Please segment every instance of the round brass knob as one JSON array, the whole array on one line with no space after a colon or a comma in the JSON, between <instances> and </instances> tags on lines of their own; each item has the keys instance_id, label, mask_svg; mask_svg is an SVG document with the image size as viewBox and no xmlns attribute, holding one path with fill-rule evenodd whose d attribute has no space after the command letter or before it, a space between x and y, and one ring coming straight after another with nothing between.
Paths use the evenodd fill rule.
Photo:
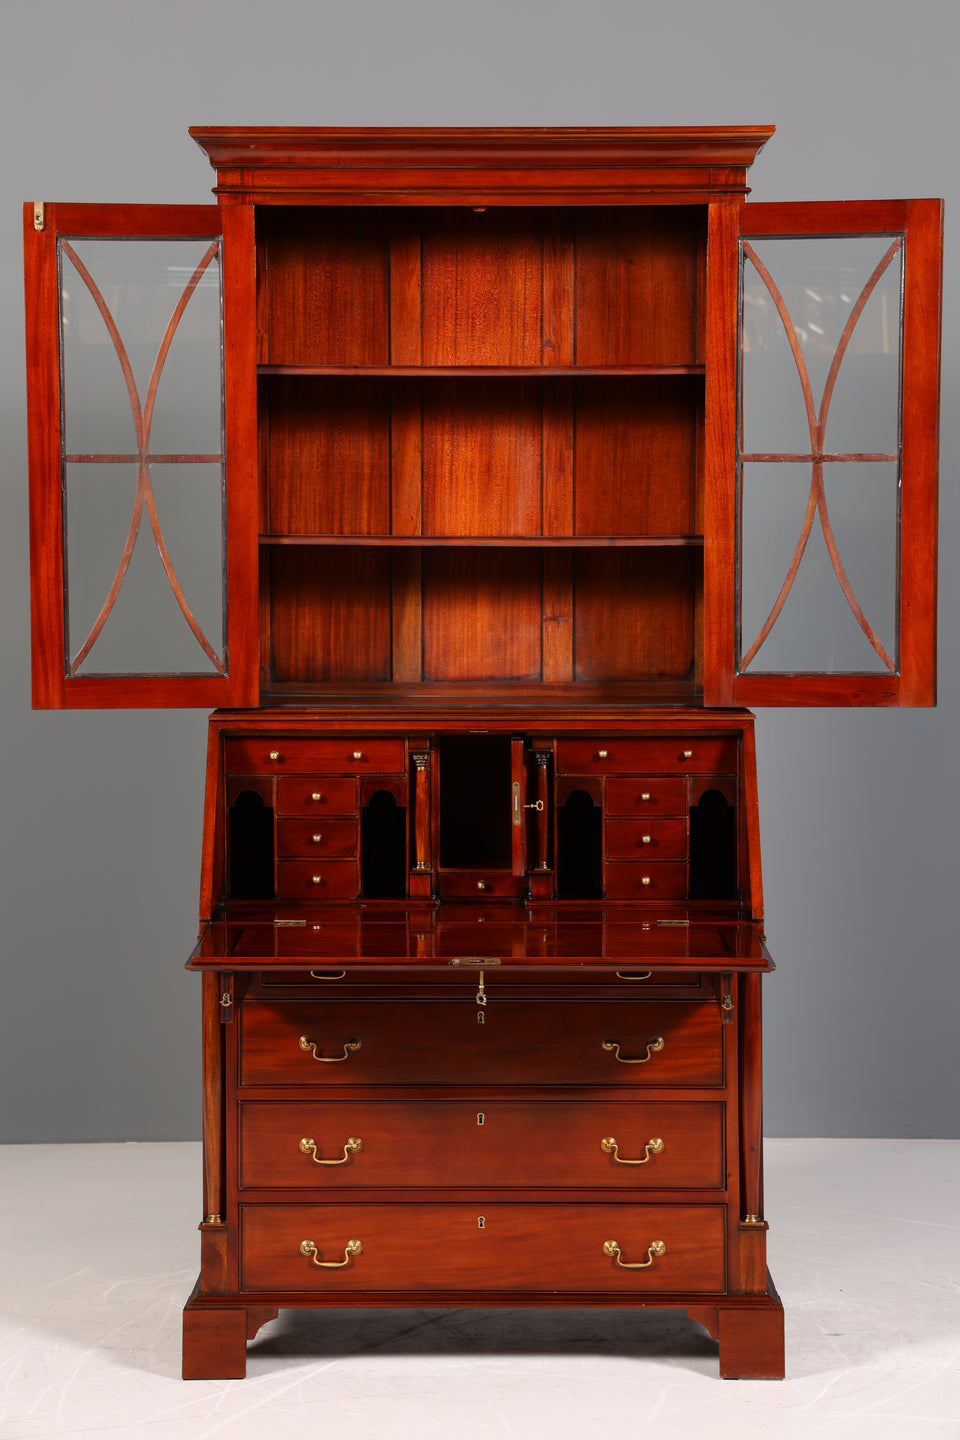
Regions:
<instances>
[{"instance_id":1,"label":"round brass knob","mask_svg":"<svg viewBox=\"0 0 960 1440\"><path fill-rule=\"evenodd\" d=\"M682 752L682 759L688 759L692 758L693 754L692 750L687 749Z\"/></svg>"},{"instance_id":2,"label":"round brass knob","mask_svg":"<svg viewBox=\"0 0 960 1440\"><path fill-rule=\"evenodd\" d=\"M312 835L312 839L313 843L321 843L323 838L321 833L316 833Z\"/></svg>"},{"instance_id":3,"label":"round brass knob","mask_svg":"<svg viewBox=\"0 0 960 1440\"><path fill-rule=\"evenodd\" d=\"M269 752L269 759L272 761L278 761L280 758L280 752L275 750Z\"/></svg>"},{"instance_id":4,"label":"round brass knob","mask_svg":"<svg viewBox=\"0 0 960 1440\"><path fill-rule=\"evenodd\" d=\"M651 797L651 792L642 792L639 798L643 801L650 801Z\"/></svg>"},{"instance_id":5,"label":"round brass knob","mask_svg":"<svg viewBox=\"0 0 960 1440\"><path fill-rule=\"evenodd\" d=\"M353 760L358 761L364 759L363 754L360 750L356 750L352 752L352 756Z\"/></svg>"},{"instance_id":6,"label":"round brass knob","mask_svg":"<svg viewBox=\"0 0 960 1440\"><path fill-rule=\"evenodd\" d=\"M487 888L487 882L479 879L476 883L476 887L478 891L485 891Z\"/></svg>"},{"instance_id":7,"label":"round brass knob","mask_svg":"<svg viewBox=\"0 0 960 1440\"><path fill-rule=\"evenodd\" d=\"M322 882L322 875L314 875L312 878L312 883L315 885L320 885ZM643 883L647 883L646 881Z\"/></svg>"},{"instance_id":8,"label":"round brass knob","mask_svg":"<svg viewBox=\"0 0 960 1440\"><path fill-rule=\"evenodd\" d=\"M649 835L643 835L641 838L641 843L645 845L649 845L653 838ZM319 838L318 836L313 838Z\"/></svg>"},{"instance_id":9,"label":"round brass knob","mask_svg":"<svg viewBox=\"0 0 960 1440\"><path fill-rule=\"evenodd\" d=\"M311 799L316 802L322 801L323 797L321 792L312 792Z\"/></svg>"},{"instance_id":10,"label":"round brass knob","mask_svg":"<svg viewBox=\"0 0 960 1440\"><path fill-rule=\"evenodd\" d=\"M608 758L608 753L609 753L607 749L600 749L597 753L597 758L602 759Z\"/></svg>"},{"instance_id":11,"label":"round brass knob","mask_svg":"<svg viewBox=\"0 0 960 1440\"><path fill-rule=\"evenodd\" d=\"M651 878L648 876L643 876L641 879L641 884L644 886L649 886L651 883Z\"/></svg>"}]
</instances>

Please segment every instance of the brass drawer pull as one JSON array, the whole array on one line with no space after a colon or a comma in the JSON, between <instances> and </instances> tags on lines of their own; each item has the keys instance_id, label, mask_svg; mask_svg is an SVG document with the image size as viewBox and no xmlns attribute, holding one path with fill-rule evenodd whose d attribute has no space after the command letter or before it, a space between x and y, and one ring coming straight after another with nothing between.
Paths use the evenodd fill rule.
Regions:
<instances>
[{"instance_id":1,"label":"brass drawer pull","mask_svg":"<svg viewBox=\"0 0 960 1440\"><path fill-rule=\"evenodd\" d=\"M322 1063L337 1063L349 1059L350 1053L361 1049L361 1041L356 1038L350 1038L344 1042L344 1053L338 1056L328 1057L323 1056L318 1053L318 1043L303 1035L299 1039L299 1046L304 1051L312 1053L314 1059Z\"/></svg>"},{"instance_id":2,"label":"brass drawer pull","mask_svg":"<svg viewBox=\"0 0 960 1440\"><path fill-rule=\"evenodd\" d=\"M269 751L269 757L270 761L275 762L279 761L281 757L280 752L276 750Z\"/></svg>"},{"instance_id":3,"label":"brass drawer pull","mask_svg":"<svg viewBox=\"0 0 960 1440\"><path fill-rule=\"evenodd\" d=\"M654 1036L647 1042L645 1055L637 1058L625 1058L620 1053L620 1044L613 1039L607 1038L602 1041L602 1049L614 1052L615 1059L621 1063L628 1064L642 1064L647 1062L653 1053L664 1050L665 1042L663 1036Z\"/></svg>"},{"instance_id":4,"label":"brass drawer pull","mask_svg":"<svg viewBox=\"0 0 960 1440\"><path fill-rule=\"evenodd\" d=\"M693 750L687 749L682 752L681 759L691 759L693 756Z\"/></svg>"},{"instance_id":5,"label":"brass drawer pull","mask_svg":"<svg viewBox=\"0 0 960 1440\"><path fill-rule=\"evenodd\" d=\"M651 978L653 971L649 971L632 974L616 971L617 978L629 981L644 981Z\"/></svg>"},{"instance_id":6,"label":"brass drawer pull","mask_svg":"<svg viewBox=\"0 0 960 1440\"><path fill-rule=\"evenodd\" d=\"M324 798L323 792L311 792L311 800L315 802L321 802Z\"/></svg>"},{"instance_id":7,"label":"brass drawer pull","mask_svg":"<svg viewBox=\"0 0 960 1440\"><path fill-rule=\"evenodd\" d=\"M315 970L310 970L309 974L313 978L319 981L335 981L344 978L347 973L345 969L338 972L322 972Z\"/></svg>"},{"instance_id":8,"label":"brass drawer pull","mask_svg":"<svg viewBox=\"0 0 960 1440\"><path fill-rule=\"evenodd\" d=\"M311 1240L302 1240L299 1249L301 1255L311 1258L313 1263L322 1268L341 1268L349 1264L351 1257L361 1254L363 1249L361 1240L349 1240L345 1247L343 1260L336 1262L325 1262L319 1259L316 1244Z\"/></svg>"},{"instance_id":9,"label":"brass drawer pull","mask_svg":"<svg viewBox=\"0 0 960 1440\"><path fill-rule=\"evenodd\" d=\"M653 1156L661 1153L664 1149L664 1141L658 1137L650 1139L644 1148L644 1155L639 1159L625 1159L619 1156L618 1149L618 1142L612 1137L606 1137L600 1141L602 1151L607 1154L612 1154L617 1163L629 1165L641 1165L647 1163ZM301 1142L302 1149L305 1142ZM330 1163L342 1163L340 1162L326 1162Z\"/></svg>"},{"instance_id":10,"label":"brass drawer pull","mask_svg":"<svg viewBox=\"0 0 960 1440\"><path fill-rule=\"evenodd\" d=\"M604 1255L615 1258L617 1264L623 1268L633 1269L646 1268L652 1265L654 1259L661 1257L666 1253L666 1247L663 1241L654 1241L649 1247L647 1253L647 1260L640 1262L624 1262L621 1257L621 1251L618 1243L614 1240L604 1241L602 1248Z\"/></svg>"},{"instance_id":11,"label":"brass drawer pull","mask_svg":"<svg viewBox=\"0 0 960 1440\"><path fill-rule=\"evenodd\" d=\"M353 1136L344 1143L342 1158L332 1159L323 1159L318 1156L316 1142L311 1138L302 1138L299 1144L299 1148L302 1153L310 1155L314 1163L328 1166L345 1164L352 1154L363 1150L362 1138ZM641 1163L639 1162L624 1162L628 1163Z\"/></svg>"}]
</instances>

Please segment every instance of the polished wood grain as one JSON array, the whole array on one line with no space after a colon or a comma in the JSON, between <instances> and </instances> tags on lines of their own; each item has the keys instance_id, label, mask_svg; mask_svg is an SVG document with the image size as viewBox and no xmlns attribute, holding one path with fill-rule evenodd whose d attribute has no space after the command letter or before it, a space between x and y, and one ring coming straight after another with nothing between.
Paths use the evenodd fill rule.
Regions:
<instances>
[{"instance_id":1,"label":"polished wood grain","mask_svg":"<svg viewBox=\"0 0 960 1440\"><path fill-rule=\"evenodd\" d=\"M693 673L695 640L693 586L696 564L688 551L672 550L646 550L642 555L624 550L579 551L574 554L574 673L577 681L613 681L645 678L687 680Z\"/></svg>"},{"instance_id":2,"label":"polished wood grain","mask_svg":"<svg viewBox=\"0 0 960 1440\"><path fill-rule=\"evenodd\" d=\"M423 601L423 679L428 680L540 680L542 673L541 605L542 563L537 552L524 550L508 551L492 549L456 550L435 549L424 551L422 559Z\"/></svg>"},{"instance_id":3,"label":"polished wood grain","mask_svg":"<svg viewBox=\"0 0 960 1440\"><path fill-rule=\"evenodd\" d=\"M350 776L315 774L311 776L283 777L277 784L277 810L280 815L319 817L354 815L357 809L357 793L355 780Z\"/></svg>"},{"instance_id":4,"label":"polished wood grain","mask_svg":"<svg viewBox=\"0 0 960 1440\"><path fill-rule=\"evenodd\" d=\"M427 535L532 535L542 531L542 487L543 389L535 380L437 380L423 387L422 450L423 476L423 533Z\"/></svg>"},{"instance_id":5,"label":"polished wood grain","mask_svg":"<svg viewBox=\"0 0 960 1440\"><path fill-rule=\"evenodd\" d=\"M390 273L389 235L385 221L378 212L311 209L278 212L267 209L258 216L263 236L263 270L261 281L264 297L267 363L384 364L389 361L388 300Z\"/></svg>"},{"instance_id":6,"label":"polished wood grain","mask_svg":"<svg viewBox=\"0 0 960 1440\"><path fill-rule=\"evenodd\" d=\"M279 899L305 899L313 901L352 899L359 894L358 869L355 860L321 858L316 860L294 859L280 859L277 864L277 893Z\"/></svg>"},{"instance_id":7,"label":"polished wood grain","mask_svg":"<svg viewBox=\"0 0 960 1440\"><path fill-rule=\"evenodd\" d=\"M269 530L283 534L388 534L391 528L391 412L389 383L384 380L284 379L269 383L264 419L268 436Z\"/></svg>"},{"instance_id":8,"label":"polished wood grain","mask_svg":"<svg viewBox=\"0 0 960 1440\"><path fill-rule=\"evenodd\" d=\"M687 892L687 876L686 865L683 861L677 862L659 861L649 862L645 859L637 860L608 860L605 866L605 892L608 899L615 900L633 899L653 902L686 898Z\"/></svg>"},{"instance_id":9,"label":"polished wood grain","mask_svg":"<svg viewBox=\"0 0 960 1440\"><path fill-rule=\"evenodd\" d=\"M555 1095L535 1100L505 1100L481 1094L469 1099L409 1101L244 1102L240 1108L240 1186L244 1190L311 1189L324 1193L355 1187L595 1187L604 1192L627 1189L724 1188L721 1103L570 1101ZM341 1160L345 1141L352 1136L362 1139L362 1150L350 1153L344 1164L319 1164L300 1147L301 1138L315 1139L320 1160ZM644 1163L625 1163L643 1159L649 1141L660 1140L663 1148L652 1149ZM618 1142L616 1154L602 1148L601 1141L610 1136Z\"/></svg>"},{"instance_id":10,"label":"polished wood grain","mask_svg":"<svg viewBox=\"0 0 960 1440\"><path fill-rule=\"evenodd\" d=\"M326 1294L414 1287L439 1292L468 1287L479 1291L516 1288L528 1293L606 1289L615 1304L618 1297L688 1288L694 1293L721 1290L724 1276L721 1206L530 1205L474 1203L394 1206L372 1203L241 1207L241 1282L246 1291L285 1289ZM342 1260L349 1239L360 1238L364 1250L341 1269L321 1269L298 1249L304 1238L313 1240L324 1261ZM666 1250L647 1270L624 1269L602 1251L605 1241L617 1240L627 1262L646 1259L648 1247L660 1239Z\"/></svg>"},{"instance_id":11,"label":"polished wood grain","mask_svg":"<svg viewBox=\"0 0 960 1440\"><path fill-rule=\"evenodd\" d=\"M735 774L737 769L737 741L735 737L692 733L685 735L681 732L674 737L658 736L629 736L599 733L587 739L562 738L558 748L558 765L563 772L594 773L620 775L635 772L650 776L658 772L681 774L719 773Z\"/></svg>"},{"instance_id":12,"label":"polished wood grain","mask_svg":"<svg viewBox=\"0 0 960 1440\"><path fill-rule=\"evenodd\" d=\"M696 531L696 416L700 398L697 382L684 379L589 379L578 379L574 386L574 413L575 534L580 535L684 535Z\"/></svg>"},{"instance_id":13,"label":"polished wood grain","mask_svg":"<svg viewBox=\"0 0 960 1440\"><path fill-rule=\"evenodd\" d=\"M654 363L695 363L697 347L698 278L698 241L703 219L700 209L677 207L585 211L575 218L576 358L581 364Z\"/></svg>"},{"instance_id":14,"label":"polished wood grain","mask_svg":"<svg viewBox=\"0 0 960 1440\"><path fill-rule=\"evenodd\" d=\"M310 734L291 734L292 725L287 717L281 714L270 718L267 723L252 727L244 735L227 737L224 742L224 762L226 773L303 774L401 773L404 766L404 743L402 739L368 735L366 726L353 728L341 738Z\"/></svg>"},{"instance_id":15,"label":"polished wood grain","mask_svg":"<svg viewBox=\"0 0 960 1440\"><path fill-rule=\"evenodd\" d=\"M422 358L424 365L535 365L542 362L543 220L537 210L457 210L440 212L424 224L421 243Z\"/></svg>"},{"instance_id":16,"label":"polished wood grain","mask_svg":"<svg viewBox=\"0 0 960 1440\"><path fill-rule=\"evenodd\" d=\"M317 551L295 548L272 552L269 559L271 679L281 684L291 682L314 686L332 681L391 679L391 568L389 555L383 551L336 547Z\"/></svg>"},{"instance_id":17,"label":"polished wood grain","mask_svg":"<svg viewBox=\"0 0 960 1440\"><path fill-rule=\"evenodd\" d=\"M486 1005L484 1024L478 1024L473 1000L406 1003L399 1000L370 1000L361 1008L353 1001L329 997L322 1003L305 1001L273 1002L249 1000L242 1006L242 1081L246 1085L348 1086L394 1084L571 1084L642 1087L684 1084L719 1085L723 1077L723 1039L719 1008L715 1005L673 1001L555 1003L547 1008L532 1002L494 999ZM316 1042L323 1057L341 1056L346 1040L360 1039L361 1047L342 1061L322 1064L298 1043L303 1035ZM665 1043L642 1064L626 1063L644 1055L649 1041L660 1036ZM621 1046L622 1060L602 1043L610 1038Z\"/></svg>"}]
</instances>

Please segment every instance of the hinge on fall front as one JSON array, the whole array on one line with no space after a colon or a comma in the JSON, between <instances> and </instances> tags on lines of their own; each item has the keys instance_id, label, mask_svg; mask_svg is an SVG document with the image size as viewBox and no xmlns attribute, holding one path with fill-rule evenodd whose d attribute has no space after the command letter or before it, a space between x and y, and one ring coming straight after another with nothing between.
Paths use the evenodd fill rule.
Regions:
<instances>
[{"instance_id":1,"label":"hinge on fall front","mask_svg":"<svg viewBox=\"0 0 960 1440\"><path fill-rule=\"evenodd\" d=\"M45 222L45 202L41 201L34 201L33 210L34 227L36 231L43 231Z\"/></svg>"}]
</instances>

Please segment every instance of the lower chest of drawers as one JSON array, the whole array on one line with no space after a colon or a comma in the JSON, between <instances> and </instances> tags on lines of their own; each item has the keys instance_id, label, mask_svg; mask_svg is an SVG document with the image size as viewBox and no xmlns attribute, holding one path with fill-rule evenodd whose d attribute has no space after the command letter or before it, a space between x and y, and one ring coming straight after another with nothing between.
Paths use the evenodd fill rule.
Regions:
<instances>
[{"instance_id":1,"label":"lower chest of drawers","mask_svg":"<svg viewBox=\"0 0 960 1440\"><path fill-rule=\"evenodd\" d=\"M253 996L239 1006L231 1198L238 1219L240 1286L245 1291L502 1291L592 1293L605 1289L716 1292L725 1281L727 1215L735 1169L726 1078L728 1033L716 995L694 1001L670 998L617 1002L576 995L562 1000L500 999L481 1008L460 1000L414 1000L395 995L320 1001Z\"/></svg>"}]
</instances>

